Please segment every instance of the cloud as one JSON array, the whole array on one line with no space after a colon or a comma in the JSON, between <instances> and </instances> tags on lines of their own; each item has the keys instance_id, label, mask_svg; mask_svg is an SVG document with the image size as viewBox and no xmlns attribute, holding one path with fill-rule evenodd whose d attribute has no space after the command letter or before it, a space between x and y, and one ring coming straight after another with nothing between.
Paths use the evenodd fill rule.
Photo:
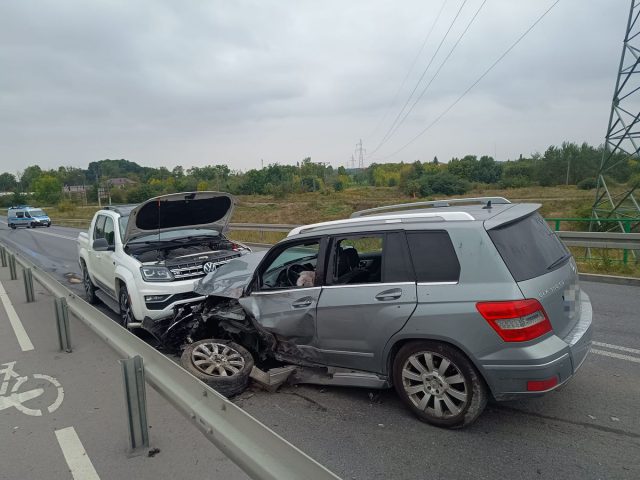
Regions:
<instances>
[{"instance_id":1,"label":"cloud","mask_svg":"<svg viewBox=\"0 0 640 480\"><path fill-rule=\"evenodd\" d=\"M346 164L359 137L372 151L415 84L462 1L449 0L431 38L396 101L392 101L442 3L438 0L321 2L210 1L56 1L22 2L14 0L0 4L0 151L1 171L16 162L51 168L60 165L86 166L90 161L106 158L125 158L151 166L196 165L225 162L237 169L257 168L259 161L290 163L307 156L336 165ZM564 0L446 117L427 134L391 160L444 159L469 153L497 153L500 160L528 153L565 140L602 142L628 10L626 2ZM438 115L546 9L552 2L489 1L421 101L380 155L384 157L405 143ZM482 0L469 0L425 78L429 79Z\"/></svg>"}]
</instances>

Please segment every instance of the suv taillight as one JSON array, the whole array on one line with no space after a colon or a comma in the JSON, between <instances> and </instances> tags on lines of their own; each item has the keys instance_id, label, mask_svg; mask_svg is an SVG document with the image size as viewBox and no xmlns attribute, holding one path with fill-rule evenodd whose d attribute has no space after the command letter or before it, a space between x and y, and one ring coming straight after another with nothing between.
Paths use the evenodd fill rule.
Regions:
<instances>
[{"instance_id":1,"label":"suv taillight","mask_svg":"<svg viewBox=\"0 0 640 480\"><path fill-rule=\"evenodd\" d=\"M534 299L525 299L525 300L490 302L477 302L476 307L479 312L505 342L519 342L531 340L551 331L552 327L547 315L540 303Z\"/></svg>"}]
</instances>

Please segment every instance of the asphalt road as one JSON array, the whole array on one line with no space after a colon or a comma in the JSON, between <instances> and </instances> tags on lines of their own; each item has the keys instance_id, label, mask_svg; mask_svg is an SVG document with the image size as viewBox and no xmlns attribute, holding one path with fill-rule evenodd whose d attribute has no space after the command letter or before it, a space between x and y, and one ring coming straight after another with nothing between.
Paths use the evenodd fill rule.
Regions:
<instances>
[{"instance_id":1,"label":"asphalt road","mask_svg":"<svg viewBox=\"0 0 640 480\"><path fill-rule=\"evenodd\" d=\"M432 478L468 478L481 479L508 478L531 479L555 478L578 479L621 478L640 479L640 288L583 282L582 286L590 296L594 310L594 348L577 376L562 389L541 398L524 401L490 404L475 425L460 431L443 430L418 422L401 405L394 392L347 388L323 388L312 386L285 387L272 394L252 388L234 400L243 408L345 479ZM81 285L69 284L69 274L79 274L74 240L78 230L61 227L10 231L0 217L0 237L22 251L73 289L81 292Z\"/></svg>"}]
</instances>

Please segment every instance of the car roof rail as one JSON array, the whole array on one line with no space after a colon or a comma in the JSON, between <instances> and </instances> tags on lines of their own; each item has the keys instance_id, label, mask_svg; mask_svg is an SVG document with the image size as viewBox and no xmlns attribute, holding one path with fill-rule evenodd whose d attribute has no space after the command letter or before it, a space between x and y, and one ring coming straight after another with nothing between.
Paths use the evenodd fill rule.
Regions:
<instances>
[{"instance_id":1,"label":"car roof rail","mask_svg":"<svg viewBox=\"0 0 640 480\"><path fill-rule=\"evenodd\" d=\"M122 215L127 214L134 208L139 205L137 204L120 204L118 205L109 205L102 207L103 210L107 210L114 211Z\"/></svg>"},{"instance_id":2,"label":"car roof rail","mask_svg":"<svg viewBox=\"0 0 640 480\"><path fill-rule=\"evenodd\" d=\"M475 197L471 198L447 199L440 200L416 202L401 204L389 205L353 212L350 217L355 218L369 215L381 212L394 211L424 207L433 207L431 208L448 207L453 205L470 204L481 204L489 208L494 204L511 204L510 201L502 197Z\"/></svg>"},{"instance_id":3,"label":"car roof rail","mask_svg":"<svg viewBox=\"0 0 640 480\"><path fill-rule=\"evenodd\" d=\"M472 221L476 219L470 214L466 212L452 212L434 212L404 213L385 215L370 217L353 218L330 221L296 227L289 232L288 237L303 233L330 228L335 226L350 225L358 226L359 224L366 225L373 225L396 224L405 221L415 222L420 221Z\"/></svg>"}]
</instances>

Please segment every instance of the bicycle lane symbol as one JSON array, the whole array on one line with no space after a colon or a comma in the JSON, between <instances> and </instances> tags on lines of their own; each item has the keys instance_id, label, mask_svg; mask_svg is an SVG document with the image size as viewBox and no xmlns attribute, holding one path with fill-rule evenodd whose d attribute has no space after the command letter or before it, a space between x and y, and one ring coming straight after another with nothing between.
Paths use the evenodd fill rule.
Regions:
<instances>
[{"instance_id":1,"label":"bicycle lane symbol","mask_svg":"<svg viewBox=\"0 0 640 480\"><path fill-rule=\"evenodd\" d=\"M0 364L0 378L3 378L0 388L0 411L13 407L24 414L32 416L42 416L44 410L29 408L23 404L44 394L45 389L40 387L27 390L23 392L19 392L20 388L29 380L29 376L20 376L15 369L16 361ZM51 413L58 409L64 398L64 389L56 378L42 374L32 374L31 377L35 380L43 380L53 385L57 391L55 400L47 408L48 413Z\"/></svg>"}]
</instances>

